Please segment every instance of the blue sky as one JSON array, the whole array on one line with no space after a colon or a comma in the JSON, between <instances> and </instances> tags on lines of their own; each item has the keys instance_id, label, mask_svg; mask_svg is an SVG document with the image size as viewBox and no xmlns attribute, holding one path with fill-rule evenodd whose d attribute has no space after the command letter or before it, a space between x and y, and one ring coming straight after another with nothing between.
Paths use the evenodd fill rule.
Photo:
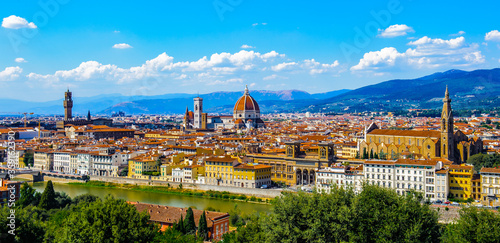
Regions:
<instances>
[{"instance_id":1,"label":"blue sky","mask_svg":"<svg viewBox=\"0 0 500 243\"><path fill-rule=\"evenodd\" d=\"M252 0L168 1L133 2L129 1L97 1L46 0L48 6L35 1L15 1L3 2L0 11L0 85L4 98L40 101L59 99L68 86L78 96L118 93L125 95L155 95L169 93L201 93L243 90L246 83L251 89L266 90L297 89L315 93L347 88L351 89L391 79L402 78L413 78L451 69L467 70L497 68L500 64L500 23L497 11L500 3L472 4L468 1L311 1L264 1Z\"/></svg>"}]
</instances>

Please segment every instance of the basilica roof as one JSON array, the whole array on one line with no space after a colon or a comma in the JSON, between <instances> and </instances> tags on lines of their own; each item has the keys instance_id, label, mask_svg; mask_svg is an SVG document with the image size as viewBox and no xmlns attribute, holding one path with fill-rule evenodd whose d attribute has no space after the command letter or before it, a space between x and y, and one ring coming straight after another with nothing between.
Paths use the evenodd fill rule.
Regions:
<instances>
[{"instance_id":1,"label":"basilica roof","mask_svg":"<svg viewBox=\"0 0 500 243\"><path fill-rule=\"evenodd\" d=\"M243 96L239 98L234 107L234 112L239 111L253 111L260 112L260 110L259 106L253 97L251 97L248 91L248 88L245 88L245 91Z\"/></svg>"}]
</instances>

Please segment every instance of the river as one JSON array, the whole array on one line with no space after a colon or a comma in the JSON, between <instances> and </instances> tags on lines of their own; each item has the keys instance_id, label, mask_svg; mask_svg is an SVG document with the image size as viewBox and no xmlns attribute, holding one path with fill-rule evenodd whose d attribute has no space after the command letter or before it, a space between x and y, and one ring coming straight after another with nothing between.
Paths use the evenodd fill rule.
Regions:
<instances>
[{"instance_id":1,"label":"river","mask_svg":"<svg viewBox=\"0 0 500 243\"><path fill-rule=\"evenodd\" d=\"M64 192L72 198L76 196L88 193L104 198L106 195L111 194L116 198L123 199L127 201L138 201L142 203L156 204L179 207L188 207L193 206L197 209L202 210L211 207L222 212L228 212L232 210L236 204L244 215L248 215L254 212L271 212L272 209L270 205L260 204L245 202L236 202L231 200L204 198L194 197L181 195L167 194L155 192L148 192L117 188L90 187L78 185L72 185L61 183L54 183L54 190L60 192ZM46 182L37 182L32 185L38 192L43 192Z\"/></svg>"}]
</instances>

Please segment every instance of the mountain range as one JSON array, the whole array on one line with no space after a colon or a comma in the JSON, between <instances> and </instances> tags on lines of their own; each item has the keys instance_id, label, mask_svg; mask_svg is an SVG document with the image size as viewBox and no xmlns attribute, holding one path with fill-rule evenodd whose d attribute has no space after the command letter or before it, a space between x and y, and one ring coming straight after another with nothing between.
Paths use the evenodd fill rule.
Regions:
<instances>
[{"instance_id":1,"label":"mountain range","mask_svg":"<svg viewBox=\"0 0 500 243\"><path fill-rule=\"evenodd\" d=\"M446 86L448 86L454 109L471 109L500 107L500 68L495 69L469 71L453 70L441 72L415 79L401 79L391 80L351 90L345 89L313 94L298 90L283 90L279 91L251 90L250 94L256 99L263 113L307 111L316 112L351 112L374 111L390 111L408 109L435 109L441 107ZM188 106L191 111L195 94L177 93L152 96L125 96L118 94L111 94L88 97L74 97L73 113L79 115L85 115L89 109L94 114L110 114L121 111L127 114L176 114L183 113ZM37 114L63 114L62 99L44 102L31 102L9 99L0 99L0 103L4 105L0 113L19 112L33 112ZM236 100L243 95L243 91L239 92L225 92L224 91L198 95L204 99L204 111L217 114L231 113Z\"/></svg>"}]
</instances>

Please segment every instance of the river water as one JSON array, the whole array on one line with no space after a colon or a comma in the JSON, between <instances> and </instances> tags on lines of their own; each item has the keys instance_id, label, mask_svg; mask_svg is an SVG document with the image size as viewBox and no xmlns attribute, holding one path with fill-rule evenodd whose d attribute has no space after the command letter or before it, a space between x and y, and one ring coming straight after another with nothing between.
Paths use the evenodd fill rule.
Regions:
<instances>
[{"instance_id":1,"label":"river water","mask_svg":"<svg viewBox=\"0 0 500 243\"><path fill-rule=\"evenodd\" d=\"M236 202L231 200L204 198L194 197L181 195L167 194L155 192L148 192L117 188L112 188L90 187L78 185L72 185L61 183L54 183L54 191L64 192L72 198L76 196L88 193L104 198L106 195L111 194L116 198L123 199L127 201L137 201L143 203L155 204L179 207L188 207L193 206L197 209L202 210L211 207L222 212L230 212L236 205L244 215L248 215L254 212L271 212L272 209L270 205L259 204L246 202ZM45 182L36 182L32 185L38 192L43 192L45 186Z\"/></svg>"}]
</instances>

